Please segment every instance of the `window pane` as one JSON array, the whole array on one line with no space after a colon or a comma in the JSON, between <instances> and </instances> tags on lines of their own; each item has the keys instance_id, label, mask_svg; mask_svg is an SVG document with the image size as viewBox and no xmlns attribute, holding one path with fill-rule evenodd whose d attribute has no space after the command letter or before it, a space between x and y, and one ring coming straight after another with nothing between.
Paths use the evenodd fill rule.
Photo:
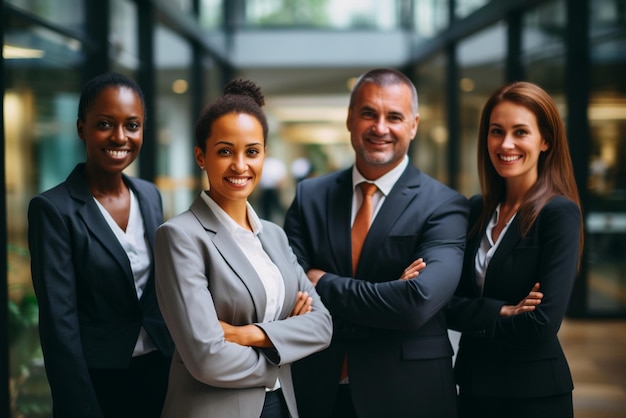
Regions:
<instances>
[{"instance_id":1,"label":"window pane","mask_svg":"<svg viewBox=\"0 0 626 418\"><path fill-rule=\"evenodd\" d=\"M63 181L84 154L82 143L76 136L76 116L80 86L80 67L83 61L82 46L80 42L36 25L13 14L5 17L5 35L3 48L5 77L4 110L6 185L8 282L9 302L9 339L11 398L15 406L15 416L32 416L33 411L40 411L43 416L51 416L52 409L49 389L44 369L37 328L37 305L31 283L30 260L28 249L26 207L34 195Z\"/></svg>"},{"instance_id":2,"label":"window pane","mask_svg":"<svg viewBox=\"0 0 626 418\"><path fill-rule=\"evenodd\" d=\"M467 196L480 193L477 171L477 141L480 113L489 96L504 83L504 64L506 48L506 26L501 22L466 39L459 44L458 53L460 105L460 137L459 160L460 167L458 178L459 191Z\"/></svg>"},{"instance_id":3,"label":"window pane","mask_svg":"<svg viewBox=\"0 0 626 418\"><path fill-rule=\"evenodd\" d=\"M588 301L591 312L614 314L626 311L626 214L626 80L623 75L626 71L626 21L624 17L626 0L595 0L591 9L591 33L592 85L590 96L589 118L591 135L588 187L589 199L586 211L587 228L586 245L588 265Z\"/></svg>"}]
</instances>

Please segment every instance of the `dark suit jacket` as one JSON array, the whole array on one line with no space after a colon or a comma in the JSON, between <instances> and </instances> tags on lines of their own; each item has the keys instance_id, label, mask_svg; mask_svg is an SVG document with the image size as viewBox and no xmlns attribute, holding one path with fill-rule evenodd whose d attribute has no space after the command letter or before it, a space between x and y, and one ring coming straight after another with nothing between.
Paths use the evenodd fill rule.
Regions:
<instances>
[{"instance_id":1,"label":"dark suit jacket","mask_svg":"<svg viewBox=\"0 0 626 418\"><path fill-rule=\"evenodd\" d=\"M475 281L474 259L485 230L468 240L461 281L447 313L450 327L462 333L455 369L458 385L469 395L507 397L535 397L561 394L572 390L573 386L569 369L557 337L558 331L566 310L577 272L581 214L576 204L563 197L554 197L542 210L527 236L522 240L517 216L503 237L487 269L482 297ZM515 305L526 297L536 281L540 283L540 289L545 295L535 311L509 317L499 317L499 310L503 304ZM470 226L475 222L482 209L481 196L471 198Z\"/></svg>"},{"instance_id":2,"label":"dark suit jacket","mask_svg":"<svg viewBox=\"0 0 626 418\"><path fill-rule=\"evenodd\" d=\"M137 297L131 267L127 255L101 213L88 189L83 173L84 164L79 164L63 183L33 198L30 203L28 211L32 279L39 305L40 316L39 329L46 370L53 397L55 413L63 417L89 417L101 415L87 369L128 368L141 325L165 356L172 356L173 344L158 308L152 272L140 301ZM146 181L124 176L124 180L137 196L150 248L157 227L163 220L160 194L154 185Z\"/></svg>"},{"instance_id":3,"label":"dark suit jacket","mask_svg":"<svg viewBox=\"0 0 626 418\"><path fill-rule=\"evenodd\" d=\"M468 203L466 198L409 165L385 200L374 221L365 240L355 278L351 271L351 226L352 178L351 169L304 181L298 184L295 198L286 215L285 228L293 248L305 270L319 268L327 272L317 284L316 290L331 313L335 326L333 341L328 349L295 363L292 367L299 411L302 417L329 418L335 400L344 352L348 355L350 387L359 417L449 417L454 415L456 390L453 381L451 358L452 352L442 308L451 298L460 276L467 222ZM398 280L406 267L419 256L425 259L427 267L416 279L405 281Z\"/></svg>"}]
</instances>

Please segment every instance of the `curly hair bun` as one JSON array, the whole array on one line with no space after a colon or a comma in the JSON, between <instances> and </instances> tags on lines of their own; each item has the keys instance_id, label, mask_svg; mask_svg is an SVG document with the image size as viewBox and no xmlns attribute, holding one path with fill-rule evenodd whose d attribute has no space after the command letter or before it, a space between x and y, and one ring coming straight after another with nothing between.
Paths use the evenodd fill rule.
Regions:
<instances>
[{"instance_id":1,"label":"curly hair bun","mask_svg":"<svg viewBox=\"0 0 626 418\"><path fill-rule=\"evenodd\" d=\"M224 91L224 95L236 95L247 96L253 99L258 106L262 106L265 104L264 97L262 93L260 88L253 82L249 80L240 79L236 79L231 81L225 86Z\"/></svg>"}]
</instances>

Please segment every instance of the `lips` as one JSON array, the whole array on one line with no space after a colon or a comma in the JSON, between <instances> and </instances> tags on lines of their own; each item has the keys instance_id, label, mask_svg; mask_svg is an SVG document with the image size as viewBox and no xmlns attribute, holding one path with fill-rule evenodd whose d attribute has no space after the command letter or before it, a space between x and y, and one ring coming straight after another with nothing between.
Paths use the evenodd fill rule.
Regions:
<instances>
[{"instance_id":1,"label":"lips","mask_svg":"<svg viewBox=\"0 0 626 418\"><path fill-rule=\"evenodd\" d=\"M131 152L130 150L110 149L106 149L105 151L107 155L108 155L114 158L119 159L126 157Z\"/></svg>"},{"instance_id":2,"label":"lips","mask_svg":"<svg viewBox=\"0 0 626 418\"><path fill-rule=\"evenodd\" d=\"M242 186L246 184L250 181L251 178L249 177L242 178L240 177L236 178L230 177L226 177L225 180L233 185Z\"/></svg>"},{"instance_id":3,"label":"lips","mask_svg":"<svg viewBox=\"0 0 626 418\"><path fill-rule=\"evenodd\" d=\"M513 162L518 160L522 158L522 156L520 155L508 155L498 154L498 158L503 161L506 162Z\"/></svg>"}]
</instances>

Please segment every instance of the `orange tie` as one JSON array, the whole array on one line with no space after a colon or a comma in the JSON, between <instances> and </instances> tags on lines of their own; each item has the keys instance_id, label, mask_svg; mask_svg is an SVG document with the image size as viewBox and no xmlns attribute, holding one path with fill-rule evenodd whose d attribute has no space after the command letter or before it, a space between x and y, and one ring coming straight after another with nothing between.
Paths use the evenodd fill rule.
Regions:
<instances>
[{"instance_id":1,"label":"orange tie","mask_svg":"<svg viewBox=\"0 0 626 418\"><path fill-rule=\"evenodd\" d=\"M373 196L377 189L376 185L372 183L363 182L358 185L361 189L363 195L363 199L360 207L355 217L352 229L352 267L353 275L355 274L363 244L367 235L370 225L373 212ZM340 381L344 381L348 377L347 354L345 354L341 372Z\"/></svg>"},{"instance_id":2,"label":"orange tie","mask_svg":"<svg viewBox=\"0 0 626 418\"><path fill-rule=\"evenodd\" d=\"M357 185L361 188L363 196L363 201L355 217L352 229L352 268L353 276L356 272L356 269L362 248L364 242L369 229L373 212L373 196L377 188L376 184L364 182Z\"/></svg>"}]
</instances>

